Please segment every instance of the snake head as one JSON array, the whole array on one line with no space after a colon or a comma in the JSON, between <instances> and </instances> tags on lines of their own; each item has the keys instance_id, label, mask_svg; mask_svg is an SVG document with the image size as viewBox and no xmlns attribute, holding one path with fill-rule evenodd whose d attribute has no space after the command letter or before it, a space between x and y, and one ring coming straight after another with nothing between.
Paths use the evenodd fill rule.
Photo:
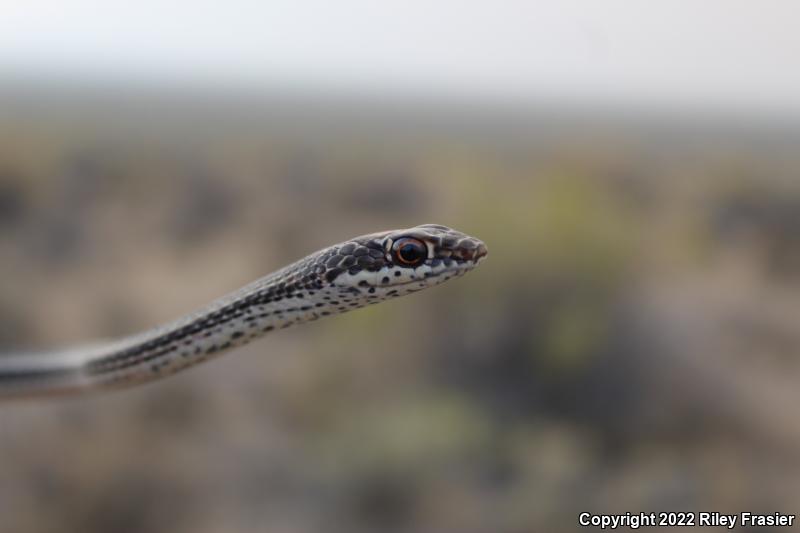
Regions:
<instances>
[{"instance_id":1,"label":"snake head","mask_svg":"<svg viewBox=\"0 0 800 533\"><path fill-rule=\"evenodd\" d=\"M354 293L364 293L369 300L376 301L417 291L462 275L477 266L488 253L486 245L478 239L442 225L426 224L407 229L387 231L358 237L330 248L324 258L325 272L321 273L326 281L335 287Z\"/></svg>"}]
</instances>

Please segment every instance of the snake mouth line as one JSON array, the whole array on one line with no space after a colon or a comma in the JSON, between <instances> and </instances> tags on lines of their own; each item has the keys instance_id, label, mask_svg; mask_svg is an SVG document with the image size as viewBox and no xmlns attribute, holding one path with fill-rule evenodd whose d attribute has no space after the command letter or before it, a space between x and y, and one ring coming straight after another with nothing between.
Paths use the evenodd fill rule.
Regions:
<instances>
[{"instance_id":1,"label":"snake mouth line","mask_svg":"<svg viewBox=\"0 0 800 533\"><path fill-rule=\"evenodd\" d=\"M461 276L473 269L478 264L475 262L470 264L463 264L458 267L450 268L437 272L426 272L424 275L416 276L405 281L394 282L389 285L381 283L382 274L375 277L375 287L394 289L414 286L418 287L422 284L426 284L430 281L444 279L450 279Z\"/></svg>"},{"instance_id":2,"label":"snake mouth line","mask_svg":"<svg viewBox=\"0 0 800 533\"><path fill-rule=\"evenodd\" d=\"M444 277L449 279L450 278L460 276L473 269L477 264L477 262L473 261L471 262L465 262L458 264L458 266L447 268L438 272L430 272L421 277L404 282L395 285L398 286L408 285Z\"/></svg>"}]
</instances>

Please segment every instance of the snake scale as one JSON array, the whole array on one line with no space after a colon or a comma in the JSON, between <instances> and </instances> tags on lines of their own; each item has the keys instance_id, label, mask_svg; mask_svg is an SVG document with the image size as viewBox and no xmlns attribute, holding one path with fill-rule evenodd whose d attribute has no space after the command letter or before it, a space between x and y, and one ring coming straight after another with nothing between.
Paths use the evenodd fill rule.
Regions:
<instances>
[{"instance_id":1,"label":"snake scale","mask_svg":"<svg viewBox=\"0 0 800 533\"><path fill-rule=\"evenodd\" d=\"M83 392L136 385L158 379L197 364L272 331L355 309L422 290L459 276L473 269L487 254L486 245L477 239L442 225L426 224L407 229L387 231L360 236L320 250L213 302L204 308L167 324L121 339L97 343L89 346L52 352L0 356L0 396L22 397Z\"/></svg>"}]
</instances>

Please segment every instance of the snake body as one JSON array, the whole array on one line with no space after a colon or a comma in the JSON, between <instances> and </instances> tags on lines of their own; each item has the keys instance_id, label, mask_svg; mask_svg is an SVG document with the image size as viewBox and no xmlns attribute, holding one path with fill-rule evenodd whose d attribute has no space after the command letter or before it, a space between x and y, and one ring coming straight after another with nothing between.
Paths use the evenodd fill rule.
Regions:
<instances>
[{"instance_id":1,"label":"snake body","mask_svg":"<svg viewBox=\"0 0 800 533\"><path fill-rule=\"evenodd\" d=\"M79 348L36 354L24 354L0 357L0 396L32 396L81 392L135 385L155 380L197 364L272 331L355 309L422 290L461 275L475 267L487 253L486 247L480 240L441 225L427 224L408 229L387 231L360 236L320 250L213 302L200 310L169 323L132 336Z\"/></svg>"}]
</instances>

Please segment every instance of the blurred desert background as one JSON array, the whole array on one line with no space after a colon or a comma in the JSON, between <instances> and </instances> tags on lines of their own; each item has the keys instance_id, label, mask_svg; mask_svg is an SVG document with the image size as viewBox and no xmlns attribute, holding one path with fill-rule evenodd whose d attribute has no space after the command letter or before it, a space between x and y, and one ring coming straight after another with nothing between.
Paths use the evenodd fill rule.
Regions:
<instances>
[{"instance_id":1,"label":"blurred desert background","mask_svg":"<svg viewBox=\"0 0 800 533\"><path fill-rule=\"evenodd\" d=\"M0 512L3 532L89 532L366 531L507 532L575 530L578 512L686 510L793 512L800 497L800 250L800 132L783 127L620 120L600 114L590 119L542 111L525 115L457 108L407 109L394 102L201 98L74 92L56 99L34 91L5 92L0 137L0 342L4 348L57 346L133 332L179 315L322 246L373 230L437 221L484 238L491 251L487 262L464 279L397 301L278 333L207 364L149 386L100 396L0 405Z\"/></svg>"},{"instance_id":2,"label":"blurred desert background","mask_svg":"<svg viewBox=\"0 0 800 533\"><path fill-rule=\"evenodd\" d=\"M797 512L800 490L800 142L797 6L727 2L406 2L402 9L368 2L143 2L110 6L95 0L33 1L4 6L0 22L0 352L64 346L136 332L181 315L324 246L364 233L428 223L445 224L485 240L489 258L467 277L406 298L281 332L161 382L109 394L54 400L0 403L0 533L370 533L520 533L577 531L579 512Z\"/></svg>"}]
</instances>

